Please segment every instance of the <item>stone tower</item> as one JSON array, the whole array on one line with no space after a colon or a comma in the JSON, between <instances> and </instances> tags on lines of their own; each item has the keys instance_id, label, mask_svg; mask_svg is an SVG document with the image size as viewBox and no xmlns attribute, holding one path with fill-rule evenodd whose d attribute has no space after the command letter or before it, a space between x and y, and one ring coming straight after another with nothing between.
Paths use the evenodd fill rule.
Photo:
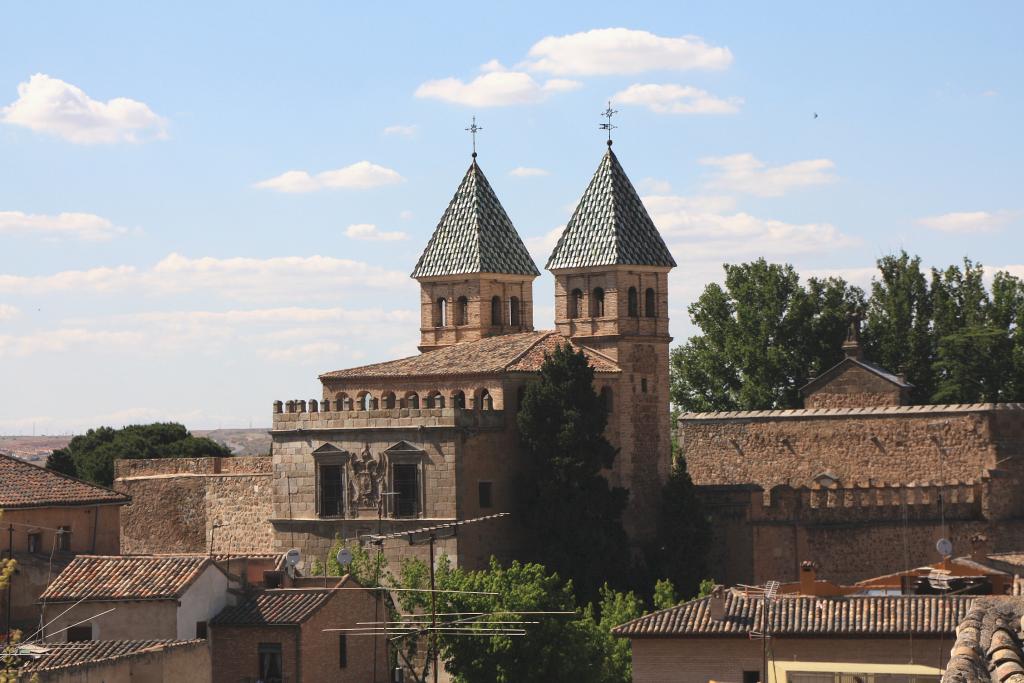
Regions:
<instances>
[{"instance_id":1,"label":"stone tower","mask_svg":"<svg viewBox=\"0 0 1024 683\"><path fill-rule=\"evenodd\" d=\"M472 162L411 275L421 285L421 341L418 349L425 352L458 343L492 336L533 330L532 282L540 273L479 166L474 152Z\"/></svg>"},{"instance_id":2,"label":"stone tower","mask_svg":"<svg viewBox=\"0 0 1024 683\"><path fill-rule=\"evenodd\" d=\"M661 487L668 476L671 447L669 403L669 332L667 276L676 263L608 142L608 149L545 266L555 275L555 321L559 332L576 343L612 358L622 369L622 376L611 399L608 437L620 449L612 473L612 483L630 488L630 501L624 521L633 538L642 539L651 534Z\"/></svg>"}]
</instances>

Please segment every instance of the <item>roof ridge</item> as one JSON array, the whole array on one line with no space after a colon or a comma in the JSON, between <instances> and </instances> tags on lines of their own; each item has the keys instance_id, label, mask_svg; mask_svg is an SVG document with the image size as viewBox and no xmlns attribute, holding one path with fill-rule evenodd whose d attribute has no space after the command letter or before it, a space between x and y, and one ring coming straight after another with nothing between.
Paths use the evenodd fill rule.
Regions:
<instances>
[{"instance_id":1,"label":"roof ridge","mask_svg":"<svg viewBox=\"0 0 1024 683\"><path fill-rule=\"evenodd\" d=\"M531 331L526 334L537 334L536 339L523 350L503 366L503 370L507 370L518 362L528 353L549 336L557 333L554 331Z\"/></svg>"}]
</instances>

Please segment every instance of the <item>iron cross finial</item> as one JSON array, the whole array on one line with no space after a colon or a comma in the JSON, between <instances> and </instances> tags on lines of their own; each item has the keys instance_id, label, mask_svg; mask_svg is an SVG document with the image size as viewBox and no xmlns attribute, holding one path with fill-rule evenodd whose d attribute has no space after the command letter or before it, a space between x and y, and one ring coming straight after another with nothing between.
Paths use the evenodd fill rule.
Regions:
<instances>
[{"instance_id":1,"label":"iron cross finial","mask_svg":"<svg viewBox=\"0 0 1024 683\"><path fill-rule=\"evenodd\" d=\"M599 129L607 131L608 135L608 139L607 143L610 147L612 144L611 131L617 127L612 122L612 117L619 111L612 109L610 100L608 103L607 109L600 114L607 119L607 122L599 125Z\"/></svg>"},{"instance_id":2,"label":"iron cross finial","mask_svg":"<svg viewBox=\"0 0 1024 683\"><path fill-rule=\"evenodd\" d=\"M476 124L475 115L472 118L471 125L464 129L471 133L473 150L472 155L474 159L477 157L476 146L476 134L484 129Z\"/></svg>"}]
</instances>

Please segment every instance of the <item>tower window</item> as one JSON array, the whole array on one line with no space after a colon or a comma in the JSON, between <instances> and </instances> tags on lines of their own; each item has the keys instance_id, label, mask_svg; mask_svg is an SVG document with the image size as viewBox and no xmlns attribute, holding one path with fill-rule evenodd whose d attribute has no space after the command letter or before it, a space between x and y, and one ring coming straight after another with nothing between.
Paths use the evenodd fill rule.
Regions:
<instances>
[{"instance_id":1,"label":"tower window","mask_svg":"<svg viewBox=\"0 0 1024 683\"><path fill-rule=\"evenodd\" d=\"M509 301L509 327L515 327L520 325L520 302L518 298L513 296Z\"/></svg>"},{"instance_id":2,"label":"tower window","mask_svg":"<svg viewBox=\"0 0 1024 683\"><path fill-rule=\"evenodd\" d=\"M583 293L579 288L572 290L569 300L569 307L568 314L570 318L578 318L582 317L582 307Z\"/></svg>"},{"instance_id":3,"label":"tower window","mask_svg":"<svg viewBox=\"0 0 1024 683\"><path fill-rule=\"evenodd\" d=\"M501 326L501 298L498 296L493 296L491 300L491 326Z\"/></svg>"},{"instance_id":4,"label":"tower window","mask_svg":"<svg viewBox=\"0 0 1024 683\"><path fill-rule=\"evenodd\" d=\"M461 296L457 299L456 320L456 325L466 325L468 321L468 301L465 296Z\"/></svg>"},{"instance_id":5,"label":"tower window","mask_svg":"<svg viewBox=\"0 0 1024 683\"><path fill-rule=\"evenodd\" d=\"M385 392L381 398L381 407L385 409L394 409L396 406L396 395L392 392Z\"/></svg>"},{"instance_id":6,"label":"tower window","mask_svg":"<svg viewBox=\"0 0 1024 683\"><path fill-rule=\"evenodd\" d=\"M628 317L639 317L638 302L638 293L636 287L630 287L628 291Z\"/></svg>"},{"instance_id":7,"label":"tower window","mask_svg":"<svg viewBox=\"0 0 1024 683\"><path fill-rule=\"evenodd\" d=\"M657 317L655 292L653 288L647 288L645 292L645 316L649 318Z\"/></svg>"},{"instance_id":8,"label":"tower window","mask_svg":"<svg viewBox=\"0 0 1024 683\"><path fill-rule=\"evenodd\" d=\"M605 314L605 294L602 288L598 287L593 290L593 295L591 305L591 315L594 317L603 317Z\"/></svg>"},{"instance_id":9,"label":"tower window","mask_svg":"<svg viewBox=\"0 0 1024 683\"><path fill-rule=\"evenodd\" d=\"M446 299L442 297L437 300L437 326L442 327L448 326L448 318L447 303Z\"/></svg>"},{"instance_id":10,"label":"tower window","mask_svg":"<svg viewBox=\"0 0 1024 683\"><path fill-rule=\"evenodd\" d=\"M641 381L641 391L646 394L648 390L648 382L646 378L642 378Z\"/></svg>"},{"instance_id":11,"label":"tower window","mask_svg":"<svg viewBox=\"0 0 1024 683\"><path fill-rule=\"evenodd\" d=\"M466 405L465 392L459 390L452 393L452 407L454 408L465 409Z\"/></svg>"},{"instance_id":12,"label":"tower window","mask_svg":"<svg viewBox=\"0 0 1024 683\"><path fill-rule=\"evenodd\" d=\"M319 502L319 516L327 518L343 516L344 506L344 476L343 465L334 463L321 463L318 468L320 493Z\"/></svg>"},{"instance_id":13,"label":"tower window","mask_svg":"<svg viewBox=\"0 0 1024 683\"><path fill-rule=\"evenodd\" d=\"M415 392L408 392L405 397L406 407L413 409L419 409L420 406L419 397Z\"/></svg>"}]
</instances>

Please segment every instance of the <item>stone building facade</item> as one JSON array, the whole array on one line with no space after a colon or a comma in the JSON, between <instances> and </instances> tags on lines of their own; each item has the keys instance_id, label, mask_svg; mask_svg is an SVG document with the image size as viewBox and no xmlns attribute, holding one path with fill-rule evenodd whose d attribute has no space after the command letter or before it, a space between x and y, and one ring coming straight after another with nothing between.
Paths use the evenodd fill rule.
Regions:
<instances>
[{"instance_id":1,"label":"stone building facade","mask_svg":"<svg viewBox=\"0 0 1024 683\"><path fill-rule=\"evenodd\" d=\"M547 352L564 343L584 352L595 371L595 386L610 408L607 437L620 451L608 479L631 490L625 524L636 541L653 530L654 505L669 471L670 429L668 406L668 317L667 274L676 264L615 156L609 147L546 266L556 276L555 330L534 330L532 282L540 274L475 158L412 273L421 286L420 356L322 374L318 397L275 402L273 420L273 531L276 550L297 547L309 556L324 557L334 539L407 530L434 523L516 510L517 481L524 466L514 419L527 384L535 379ZM508 560L521 540L513 517L461 528L457 537L437 546L462 566L482 567L491 555ZM385 552L394 559L423 549L399 540L385 544Z\"/></svg>"},{"instance_id":2,"label":"stone building facade","mask_svg":"<svg viewBox=\"0 0 1024 683\"><path fill-rule=\"evenodd\" d=\"M679 418L678 435L690 474L709 508L717 536L712 569L716 578L729 584L796 579L801 560L813 560L830 576L843 583L937 561L936 541L950 539L956 552L968 552L972 535L985 534L996 551L1014 550L1024 546L1024 496L1020 492L1024 477L1024 404L906 405L908 385L901 378L865 361L853 333L845 359L804 388L805 409L684 414Z\"/></svg>"}]
</instances>

